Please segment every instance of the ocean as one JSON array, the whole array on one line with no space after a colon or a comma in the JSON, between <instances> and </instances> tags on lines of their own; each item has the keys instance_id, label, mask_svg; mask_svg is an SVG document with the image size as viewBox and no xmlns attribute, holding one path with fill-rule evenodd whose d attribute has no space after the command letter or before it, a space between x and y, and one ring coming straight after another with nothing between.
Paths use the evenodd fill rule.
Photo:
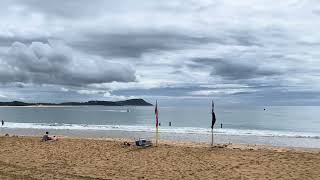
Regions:
<instances>
[{"instance_id":1,"label":"ocean","mask_svg":"<svg viewBox=\"0 0 320 180\"><path fill-rule=\"evenodd\" d=\"M20 135L40 135L45 131L52 133L69 136L92 137L131 138L137 139L141 137L153 139L155 132L155 122L154 107L137 107L83 106L77 106L73 107L0 107L0 120L3 119L5 123L0 130L0 134L8 133ZM214 130L215 143L227 143L258 144L280 146L288 146L301 147L320 148L320 107L316 106L271 106L267 107L257 106L217 106L215 109L217 120ZM163 107L159 106L160 138L164 140L188 141L197 142L210 142L211 138L211 107Z\"/></svg>"}]
</instances>

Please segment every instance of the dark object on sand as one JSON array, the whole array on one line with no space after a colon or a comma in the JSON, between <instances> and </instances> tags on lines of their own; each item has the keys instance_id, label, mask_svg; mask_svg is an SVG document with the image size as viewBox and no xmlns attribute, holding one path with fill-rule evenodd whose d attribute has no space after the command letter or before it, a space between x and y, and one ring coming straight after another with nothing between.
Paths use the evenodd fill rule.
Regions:
<instances>
[{"instance_id":1,"label":"dark object on sand","mask_svg":"<svg viewBox=\"0 0 320 180\"><path fill-rule=\"evenodd\" d=\"M228 146L228 144L218 144L214 146L211 147L214 148L227 148Z\"/></svg>"},{"instance_id":2,"label":"dark object on sand","mask_svg":"<svg viewBox=\"0 0 320 180\"><path fill-rule=\"evenodd\" d=\"M4 135L7 137L9 137L9 134L7 133Z\"/></svg>"},{"instance_id":3,"label":"dark object on sand","mask_svg":"<svg viewBox=\"0 0 320 180\"><path fill-rule=\"evenodd\" d=\"M130 146L132 145L128 142L126 140L123 144L124 147Z\"/></svg>"},{"instance_id":4,"label":"dark object on sand","mask_svg":"<svg viewBox=\"0 0 320 180\"><path fill-rule=\"evenodd\" d=\"M136 146L143 147L147 147L152 146L152 142L147 140L143 139L140 138L140 139L136 141Z\"/></svg>"},{"instance_id":5,"label":"dark object on sand","mask_svg":"<svg viewBox=\"0 0 320 180\"><path fill-rule=\"evenodd\" d=\"M49 132L46 132L44 136L42 138L43 143L44 142L48 141L53 140L50 136L49 138Z\"/></svg>"}]
</instances>

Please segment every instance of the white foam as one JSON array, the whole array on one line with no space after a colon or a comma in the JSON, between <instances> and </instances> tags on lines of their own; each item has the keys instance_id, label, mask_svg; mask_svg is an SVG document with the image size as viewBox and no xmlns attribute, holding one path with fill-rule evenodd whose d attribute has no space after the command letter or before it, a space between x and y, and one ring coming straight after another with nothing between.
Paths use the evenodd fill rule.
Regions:
<instances>
[{"instance_id":1,"label":"white foam","mask_svg":"<svg viewBox=\"0 0 320 180\"><path fill-rule=\"evenodd\" d=\"M116 130L120 131L145 132L154 132L156 127L145 125L147 126L131 125L97 125L79 124L75 124L53 123L52 124L46 123L24 123L6 122L5 126L2 126L2 128L6 128L17 129L21 128L28 129L45 129L68 130L102 130L109 131ZM268 130L261 130L239 129L230 129L224 128L226 129L214 129L214 134L228 135L239 136L260 136L275 137L279 137L283 136L283 137L306 138L313 138L320 139L320 134L315 133L299 132L278 131ZM201 134L206 135L211 134L211 128L185 127L160 127L160 132L165 133L193 134Z\"/></svg>"}]
</instances>

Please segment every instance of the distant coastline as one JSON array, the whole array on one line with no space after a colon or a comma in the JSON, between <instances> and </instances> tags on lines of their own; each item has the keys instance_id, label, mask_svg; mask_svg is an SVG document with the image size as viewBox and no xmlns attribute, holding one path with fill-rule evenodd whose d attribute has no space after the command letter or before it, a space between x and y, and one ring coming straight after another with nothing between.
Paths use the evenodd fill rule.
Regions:
<instances>
[{"instance_id":1,"label":"distant coastline","mask_svg":"<svg viewBox=\"0 0 320 180\"><path fill-rule=\"evenodd\" d=\"M149 103L142 99L128 99L130 100L118 101L97 101L77 102L73 102L53 103L29 103L18 101L4 102L0 102L0 107L54 107L73 106L154 106L150 103Z\"/></svg>"}]
</instances>

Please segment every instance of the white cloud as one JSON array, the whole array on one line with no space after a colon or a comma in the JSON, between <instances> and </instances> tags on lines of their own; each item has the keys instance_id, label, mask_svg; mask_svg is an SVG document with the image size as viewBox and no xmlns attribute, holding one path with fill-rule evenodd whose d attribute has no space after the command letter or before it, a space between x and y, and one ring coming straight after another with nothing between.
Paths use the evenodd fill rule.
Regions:
<instances>
[{"instance_id":1,"label":"white cloud","mask_svg":"<svg viewBox=\"0 0 320 180\"><path fill-rule=\"evenodd\" d=\"M8 97L2 94L0 94L0 98L6 99Z\"/></svg>"},{"instance_id":2,"label":"white cloud","mask_svg":"<svg viewBox=\"0 0 320 180\"><path fill-rule=\"evenodd\" d=\"M77 93L84 95L90 95L101 94L105 94L106 92L94 90L78 90Z\"/></svg>"},{"instance_id":3,"label":"white cloud","mask_svg":"<svg viewBox=\"0 0 320 180\"><path fill-rule=\"evenodd\" d=\"M193 91L189 93L190 95L195 96L214 96L229 95L241 93L257 92L256 91L258 90L246 89L223 89L221 90L205 90Z\"/></svg>"},{"instance_id":4,"label":"white cloud","mask_svg":"<svg viewBox=\"0 0 320 180\"><path fill-rule=\"evenodd\" d=\"M63 92L69 92L69 89L65 88L66 87L62 87L59 89Z\"/></svg>"}]
</instances>

